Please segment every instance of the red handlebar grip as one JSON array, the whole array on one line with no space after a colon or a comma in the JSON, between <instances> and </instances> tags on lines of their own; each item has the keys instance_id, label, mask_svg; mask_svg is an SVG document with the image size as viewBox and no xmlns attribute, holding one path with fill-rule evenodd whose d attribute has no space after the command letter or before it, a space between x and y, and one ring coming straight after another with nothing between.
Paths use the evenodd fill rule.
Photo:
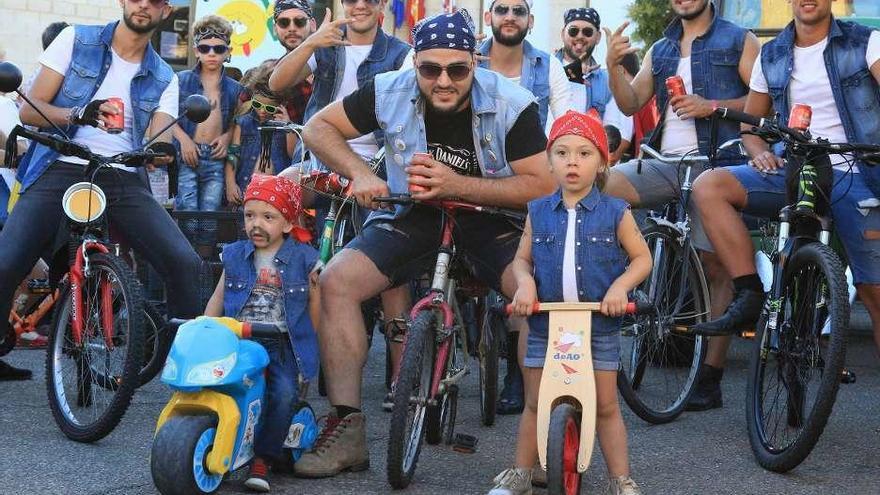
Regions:
<instances>
[{"instance_id":1,"label":"red handlebar grip","mask_svg":"<svg viewBox=\"0 0 880 495\"><path fill-rule=\"evenodd\" d=\"M505 307L505 314L509 316L513 313L513 304L507 304ZM533 312L539 312L540 310L540 302L536 301L533 306Z\"/></svg>"},{"instance_id":2,"label":"red handlebar grip","mask_svg":"<svg viewBox=\"0 0 880 495\"><path fill-rule=\"evenodd\" d=\"M626 307L625 313L629 314L635 314L637 311L637 307L635 302L629 302Z\"/></svg>"},{"instance_id":3,"label":"red handlebar grip","mask_svg":"<svg viewBox=\"0 0 880 495\"><path fill-rule=\"evenodd\" d=\"M252 335L252 327L250 323L248 322L242 322L241 334L241 338L244 339L250 339Z\"/></svg>"}]
</instances>

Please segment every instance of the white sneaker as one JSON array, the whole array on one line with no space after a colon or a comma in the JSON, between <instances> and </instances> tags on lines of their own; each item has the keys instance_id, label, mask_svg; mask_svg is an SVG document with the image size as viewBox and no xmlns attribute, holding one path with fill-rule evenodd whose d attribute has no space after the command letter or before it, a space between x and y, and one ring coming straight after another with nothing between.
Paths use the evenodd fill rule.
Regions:
<instances>
[{"instance_id":1,"label":"white sneaker","mask_svg":"<svg viewBox=\"0 0 880 495\"><path fill-rule=\"evenodd\" d=\"M628 476L623 476L615 478L609 480L608 495L641 495L642 493L638 485Z\"/></svg>"},{"instance_id":2,"label":"white sneaker","mask_svg":"<svg viewBox=\"0 0 880 495\"><path fill-rule=\"evenodd\" d=\"M502 472L494 478L495 486L488 493L488 495L532 495L531 476L531 469L509 468Z\"/></svg>"}]
</instances>

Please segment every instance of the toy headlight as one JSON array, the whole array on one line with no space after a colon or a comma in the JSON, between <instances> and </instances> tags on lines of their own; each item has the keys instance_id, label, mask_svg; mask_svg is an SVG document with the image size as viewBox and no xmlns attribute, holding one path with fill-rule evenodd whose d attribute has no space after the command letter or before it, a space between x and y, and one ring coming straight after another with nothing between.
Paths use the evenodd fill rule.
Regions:
<instances>
[{"instance_id":1,"label":"toy headlight","mask_svg":"<svg viewBox=\"0 0 880 495\"><path fill-rule=\"evenodd\" d=\"M205 363L195 366L187 373L186 380L187 384L194 385L212 385L220 382L225 379L235 366L237 359L237 353L233 352L226 357L219 360Z\"/></svg>"},{"instance_id":2,"label":"toy headlight","mask_svg":"<svg viewBox=\"0 0 880 495\"><path fill-rule=\"evenodd\" d=\"M82 223L88 223L100 217L104 212L106 208L107 202L105 194L97 185L87 182L79 182L69 187L63 196L62 203L63 209L66 215L75 222Z\"/></svg>"},{"instance_id":3,"label":"toy headlight","mask_svg":"<svg viewBox=\"0 0 880 495\"><path fill-rule=\"evenodd\" d=\"M174 360L169 356L166 360L166 362L161 375L161 380L169 381L173 381L177 379L178 373L178 369L176 364Z\"/></svg>"}]
</instances>

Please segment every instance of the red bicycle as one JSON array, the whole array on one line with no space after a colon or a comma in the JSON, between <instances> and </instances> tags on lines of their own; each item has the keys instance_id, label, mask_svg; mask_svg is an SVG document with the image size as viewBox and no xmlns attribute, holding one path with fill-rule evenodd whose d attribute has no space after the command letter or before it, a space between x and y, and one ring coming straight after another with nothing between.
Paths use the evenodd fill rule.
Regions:
<instances>
[{"instance_id":1,"label":"red bicycle","mask_svg":"<svg viewBox=\"0 0 880 495\"><path fill-rule=\"evenodd\" d=\"M467 374L468 340L464 334L459 300L472 292L467 284L459 282L468 278L467 270L456 262L455 243L453 237L456 213L460 211L494 214L518 221L524 220L524 212L449 200L415 201L408 194L374 199L381 203L404 205L418 204L438 208L443 212L443 229L438 253L428 293L415 304L411 312L411 325L406 333L400 368L393 387L393 404L387 458L387 473L389 482L393 488L400 489L408 486L415 471L423 439L434 445L442 440L448 444L452 442L457 405L458 382Z\"/></svg>"}]
</instances>

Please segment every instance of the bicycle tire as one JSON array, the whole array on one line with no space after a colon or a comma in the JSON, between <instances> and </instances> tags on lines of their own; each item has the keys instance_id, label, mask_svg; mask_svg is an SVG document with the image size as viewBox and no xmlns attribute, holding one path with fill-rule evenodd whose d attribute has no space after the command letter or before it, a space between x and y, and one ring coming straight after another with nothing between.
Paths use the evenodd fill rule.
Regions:
<instances>
[{"instance_id":1,"label":"bicycle tire","mask_svg":"<svg viewBox=\"0 0 880 495\"><path fill-rule=\"evenodd\" d=\"M767 470L782 473L795 468L808 457L818 441L832 412L844 364L850 307L843 263L831 248L818 242L813 242L797 249L788 262L783 274L782 298L779 302L779 321L781 325L775 350L772 345L766 306L758 327L758 340L751 357L746 407L749 439L757 463ZM776 445L765 424L776 405L769 407L763 403L773 394L765 388L764 378L771 379L775 375L783 390L772 397L784 399L785 419L780 432L778 421L772 432L784 433L790 427L802 426L788 445ZM810 390L799 381L806 376L797 365L800 355L809 358L799 360L822 365L814 404L808 408L804 403ZM813 284L815 293L825 287L821 294L811 296L813 311L805 311L796 303L798 295L810 293L810 278L815 274L824 278L825 284ZM826 343L822 345L821 329L830 318L831 331ZM796 382L785 384L791 378L797 378ZM777 367L775 372L769 369L774 363ZM803 414L807 409L809 413L804 419ZM814 326L807 328L811 320Z\"/></svg>"},{"instance_id":2,"label":"bicycle tire","mask_svg":"<svg viewBox=\"0 0 880 495\"><path fill-rule=\"evenodd\" d=\"M547 443L547 495L577 495L580 491L582 477L578 470L577 461L580 438L580 414L572 404L566 403L561 403L554 407L551 413Z\"/></svg>"},{"instance_id":3,"label":"bicycle tire","mask_svg":"<svg viewBox=\"0 0 880 495\"><path fill-rule=\"evenodd\" d=\"M127 323L122 332L114 333L115 349L119 350L124 342L124 353L117 374L106 368L108 359L105 352L103 368L93 369L94 360L89 353L102 346L103 338L98 337L76 348L72 341L70 319L72 297L69 284L65 284L54 312L46 357L46 374L47 396L51 411L56 423L64 434L72 440L85 443L97 441L111 433L121 420L131 402L132 397L138 385L138 375L143 359L143 299L139 284L126 264L118 258L107 254L95 253L90 255L90 271L83 284L84 302L89 297L89 292L100 274L107 274L111 283L114 277L123 300L116 313L125 311ZM95 401L94 397L105 390L111 394L105 410L87 423L74 416L74 410L86 407ZM79 375L75 382L64 378L64 361L68 357L74 361ZM75 385L76 400L71 404L64 384ZM88 333L90 309L84 309L85 329ZM84 307L98 306L94 301L90 304L84 303Z\"/></svg>"},{"instance_id":4,"label":"bicycle tire","mask_svg":"<svg viewBox=\"0 0 880 495\"><path fill-rule=\"evenodd\" d=\"M484 426L493 426L496 418L498 391L498 383L499 353L500 339L503 334L504 319L491 304L495 298L490 294L483 305L483 316L480 334L480 341L478 347L480 391L480 405L481 421Z\"/></svg>"},{"instance_id":5,"label":"bicycle tire","mask_svg":"<svg viewBox=\"0 0 880 495\"><path fill-rule=\"evenodd\" d=\"M389 483L395 489L406 488L410 483L416 468L425 432L424 425L434 365L434 327L437 321L435 311L427 310L418 314L407 333L399 372L393 390L393 407L391 416L387 458L387 475ZM411 399L414 392L418 394L415 405ZM412 408L412 418L409 417Z\"/></svg>"},{"instance_id":6,"label":"bicycle tire","mask_svg":"<svg viewBox=\"0 0 880 495\"><path fill-rule=\"evenodd\" d=\"M156 308L148 302L144 302L144 328L145 332L144 361L138 376L139 386L143 386L153 380L163 368L175 335L165 324L165 320Z\"/></svg>"},{"instance_id":7,"label":"bicycle tire","mask_svg":"<svg viewBox=\"0 0 880 495\"><path fill-rule=\"evenodd\" d=\"M707 339L677 331L675 327L690 327L709 318L709 297L708 288L699 257L691 246L686 251L679 242L680 232L667 226L654 224L646 228L643 234L655 258L651 274L637 289L637 295L654 294L652 302L657 314L626 316L622 325L621 366L617 379L619 392L634 413L649 423L660 424L671 422L682 413L697 383L699 369L704 359ZM681 290L686 291L679 301L678 296Z\"/></svg>"},{"instance_id":8,"label":"bicycle tire","mask_svg":"<svg viewBox=\"0 0 880 495\"><path fill-rule=\"evenodd\" d=\"M428 406L425 417L425 442L430 445L437 445L444 441L447 429L450 425L450 420L454 423L456 413L457 401L452 399L448 389L442 394L439 404ZM458 350L454 335L451 339L449 352L445 363L443 363L444 369L443 378L448 378L453 373ZM455 387L455 385L451 385L449 388Z\"/></svg>"}]
</instances>

